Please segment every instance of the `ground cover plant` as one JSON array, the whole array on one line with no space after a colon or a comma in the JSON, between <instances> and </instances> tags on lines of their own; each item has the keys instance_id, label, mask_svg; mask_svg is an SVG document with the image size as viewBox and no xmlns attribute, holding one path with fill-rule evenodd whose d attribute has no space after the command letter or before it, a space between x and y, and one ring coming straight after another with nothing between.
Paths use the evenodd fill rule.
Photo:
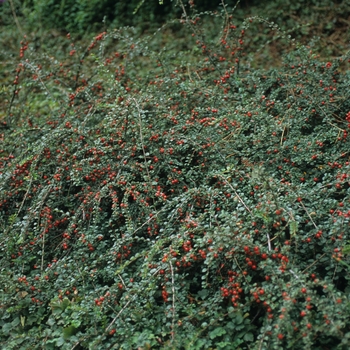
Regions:
<instances>
[{"instance_id":1,"label":"ground cover plant","mask_svg":"<svg viewBox=\"0 0 350 350\"><path fill-rule=\"evenodd\" d=\"M178 52L154 46L154 39L162 37L163 29L148 37L139 38L131 27L101 32L85 47L81 47L67 34L62 61L48 53L39 54L34 44L23 38L12 82L6 89L6 112L1 120L0 197L0 242L1 256L0 279L0 345L8 349L347 349L350 340L349 267L349 130L350 126L349 53L328 61L321 60L312 48L294 41L277 26L260 17L252 17L238 23L228 10L211 14L222 23L214 34L205 32L205 15L190 15L190 8L183 6L181 19L176 24L183 32L191 51ZM289 43L289 54L282 56L280 68L255 69L248 43L257 25L276 32Z\"/></svg>"}]
</instances>

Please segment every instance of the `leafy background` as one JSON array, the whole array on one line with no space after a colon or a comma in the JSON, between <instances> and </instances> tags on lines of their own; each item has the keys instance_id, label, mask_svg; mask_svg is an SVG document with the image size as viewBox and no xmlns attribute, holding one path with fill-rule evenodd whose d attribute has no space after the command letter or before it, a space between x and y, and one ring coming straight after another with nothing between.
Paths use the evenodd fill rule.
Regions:
<instances>
[{"instance_id":1,"label":"leafy background","mask_svg":"<svg viewBox=\"0 0 350 350\"><path fill-rule=\"evenodd\" d=\"M156 349L347 349L349 341L349 138L350 117L349 94L349 6L344 2L282 2L202 3L158 2L10 1L1 3L1 108L0 209L1 258L0 341L5 349Z\"/></svg>"}]
</instances>

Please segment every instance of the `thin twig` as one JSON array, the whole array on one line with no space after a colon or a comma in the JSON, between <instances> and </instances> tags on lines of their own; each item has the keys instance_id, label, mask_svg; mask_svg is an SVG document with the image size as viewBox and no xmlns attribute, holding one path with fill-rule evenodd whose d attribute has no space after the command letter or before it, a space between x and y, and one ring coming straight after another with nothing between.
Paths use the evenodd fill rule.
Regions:
<instances>
[{"instance_id":1,"label":"thin twig","mask_svg":"<svg viewBox=\"0 0 350 350\"><path fill-rule=\"evenodd\" d=\"M169 262L170 269L171 273L172 283L172 330L171 334L172 338L172 341L174 341L174 337L175 321L175 292L174 283L175 285L174 277L174 273L173 268L171 262Z\"/></svg>"},{"instance_id":2,"label":"thin twig","mask_svg":"<svg viewBox=\"0 0 350 350\"><path fill-rule=\"evenodd\" d=\"M235 261L243 276L243 277L248 285L250 285L249 281L246 279L245 274L244 274L242 269L238 262L237 258L233 255L233 257Z\"/></svg>"},{"instance_id":3,"label":"thin twig","mask_svg":"<svg viewBox=\"0 0 350 350\"><path fill-rule=\"evenodd\" d=\"M148 169L147 164L147 160L145 152L145 148L143 139L142 128L142 124L141 111L138 103L136 99L134 97L133 99L136 105L138 111L139 119L140 135L142 147L143 154L145 163L146 169L148 176L149 181L151 178Z\"/></svg>"},{"instance_id":4,"label":"thin twig","mask_svg":"<svg viewBox=\"0 0 350 350\"><path fill-rule=\"evenodd\" d=\"M238 194L231 184L222 176L218 175L222 178L223 178L226 183L235 193L235 194L240 201L251 215L253 215L251 211L246 205L242 199ZM272 249L271 244L271 240L269 234L270 233L267 233L268 247L269 251L273 250Z\"/></svg>"},{"instance_id":5,"label":"thin twig","mask_svg":"<svg viewBox=\"0 0 350 350\"><path fill-rule=\"evenodd\" d=\"M268 250L271 251L272 249L271 245L271 241L269 233L265 234L267 235L268 245Z\"/></svg>"},{"instance_id":6,"label":"thin twig","mask_svg":"<svg viewBox=\"0 0 350 350\"><path fill-rule=\"evenodd\" d=\"M204 42L203 36L200 33L192 24L189 18L183 3L182 0L178 0L178 3L182 9L183 13L182 15L185 19L186 22L191 28L196 35L201 38L202 41ZM210 52L210 51L206 49L205 52L205 53L207 57L221 76L223 73L221 69L215 62L213 56ZM230 81L227 81L228 84L233 88L233 87Z\"/></svg>"},{"instance_id":7,"label":"thin twig","mask_svg":"<svg viewBox=\"0 0 350 350\"><path fill-rule=\"evenodd\" d=\"M309 213L306 208L302 202L303 201L300 202L307 214L311 221L315 227L317 229L318 229L317 225L315 223Z\"/></svg>"},{"instance_id":8,"label":"thin twig","mask_svg":"<svg viewBox=\"0 0 350 350\"><path fill-rule=\"evenodd\" d=\"M126 308L131 302L132 300L130 299L119 312L116 316L106 328L105 331L106 333L107 331L115 322L120 315Z\"/></svg>"},{"instance_id":9,"label":"thin twig","mask_svg":"<svg viewBox=\"0 0 350 350\"><path fill-rule=\"evenodd\" d=\"M47 227L47 223L46 223L42 232L42 243L41 260L41 273L43 273L44 263L44 259L45 243L45 232Z\"/></svg>"},{"instance_id":10,"label":"thin twig","mask_svg":"<svg viewBox=\"0 0 350 350\"><path fill-rule=\"evenodd\" d=\"M46 91L48 95L52 98L52 100L56 102L55 98L52 95L50 91L47 87L40 75L38 73L38 79L43 87ZM25 66L26 64L32 71L33 72L37 72L37 70L31 63L27 62L25 62ZM52 111L51 107L50 108Z\"/></svg>"},{"instance_id":11,"label":"thin twig","mask_svg":"<svg viewBox=\"0 0 350 350\"><path fill-rule=\"evenodd\" d=\"M332 124L331 122L327 121L327 123L336 128L343 132L345 131L345 130L341 128L336 125Z\"/></svg>"},{"instance_id":12,"label":"thin twig","mask_svg":"<svg viewBox=\"0 0 350 350\"><path fill-rule=\"evenodd\" d=\"M237 192L233 187L225 178L226 177L224 177L220 175L217 175L222 178L223 178L225 182L235 193L235 194L240 201L244 206L248 212L252 215L253 215L251 211L247 206L242 199L238 194Z\"/></svg>"},{"instance_id":13,"label":"thin twig","mask_svg":"<svg viewBox=\"0 0 350 350\"><path fill-rule=\"evenodd\" d=\"M226 9L226 6L223 0L221 0L221 4L225 13L224 32L226 28L226 33L224 35L223 40L226 40L228 36L230 31L229 20L229 16Z\"/></svg>"},{"instance_id":14,"label":"thin twig","mask_svg":"<svg viewBox=\"0 0 350 350\"><path fill-rule=\"evenodd\" d=\"M117 319L130 303L135 300L137 295L136 294L133 298L128 300L128 301L111 322L105 329L105 332L114 324ZM154 275L159 272L160 269L158 269L152 274ZM124 282L120 275L118 275L121 279L124 285Z\"/></svg>"},{"instance_id":15,"label":"thin twig","mask_svg":"<svg viewBox=\"0 0 350 350\"><path fill-rule=\"evenodd\" d=\"M280 145L284 144L283 143L283 140L286 128L287 127L284 127L281 137L280 141Z\"/></svg>"},{"instance_id":16,"label":"thin twig","mask_svg":"<svg viewBox=\"0 0 350 350\"><path fill-rule=\"evenodd\" d=\"M123 285L126 290L127 288L125 284L123 279L119 273L118 276L120 278Z\"/></svg>"},{"instance_id":17,"label":"thin twig","mask_svg":"<svg viewBox=\"0 0 350 350\"><path fill-rule=\"evenodd\" d=\"M23 36L24 38L24 34L17 17L15 12L14 3L13 5L13 0L9 0L11 8L12 13L17 27L22 37Z\"/></svg>"},{"instance_id":18,"label":"thin twig","mask_svg":"<svg viewBox=\"0 0 350 350\"><path fill-rule=\"evenodd\" d=\"M141 226L134 230L133 234L134 234L141 229L151 221L155 219L160 212L164 211L164 209L162 209L160 210L146 221L145 221Z\"/></svg>"},{"instance_id":19,"label":"thin twig","mask_svg":"<svg viewBox=\"0 0 350 350\"><path fill-rule=\"evenodd\" d=\"M325 253L323 254L310 265L303 270L302 273L302 274L314 265L323 257L327 254Z\"/></svg>"},{"instance_id":20,"label":"thin twig","mask_svg":"<svg viewBox=\"0 0 350 350\"><path fill-rule=\"evenodd\" d=\"M289 270L289 272L291 272L295 277L296 278L299 280L300 280L299 276L292 270Z\"/></svg>"}]
</instances>

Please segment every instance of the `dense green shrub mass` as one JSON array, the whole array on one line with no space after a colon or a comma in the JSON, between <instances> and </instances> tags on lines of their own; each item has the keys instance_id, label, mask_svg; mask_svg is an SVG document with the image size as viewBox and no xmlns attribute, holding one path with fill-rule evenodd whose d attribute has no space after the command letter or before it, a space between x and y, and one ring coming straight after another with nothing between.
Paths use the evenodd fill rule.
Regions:
<instances>
[{"instance_id":1,"label":"dense green shrub mass","mask_svg":"<svg viewBox=\"0 0 350 350\"><path fill-rule=\"evenodd\" d=\"M7 103L6 119L1 119L0 200L1 263L0 268L0 345L8 349L346 349L350 341L349 277L348 252L350 207L349 202L349 143L350 114L348 54L328 62L320 62L310 48L298 45L285 57L281 67L268 70L251 70L245 39L259 18L249 19L239 26L228 16L215 41L206 41L206 33L201 31L200 18L183 18L182 23L192 49L190 62L185 51L174 56L165 49L153 52L148 48L154 37L142 40L135 39L130 29L98 34L86 50L80 50L68 37L67 61L59 61L50 55L39 56L27 42L22 42L21 57Z\"/></svg>"},{"instance_id":2,"label":"dense green shrub mass","mask_svg":"<svg viewBox=\"0 0 350 350\"><path fill-rule=\"evenodd\" d=\"M26 34L40 30L42 36L51 30L65 32L77 33L83 35L94 30L102 30L107 27L136 26L143 30L156 29L170 19L180 16L182 12L181 4L190 12L195 11L199 12L221 10L224 3L228 11L235 9L235 17L240 19L249 16L259 15L268 18L276 23L284 29L291 30L295 36L308 35L308 39L314 36L321 37L321 44L330 56L339 43L344 44L347 40L339 40L339 38L344 37L348 31L348 24L347 20L350 14L350 8L347 1L337 0L273 0L249 0L242 1L232 0L203 0L199 1L153 0L117 0L17 0L5 0L0 2L0 25L13 26L13 12L17 15L19 24L24 25ZM252 38L256 44L266 32L266 28L256 27L256 31Z\"/></svg>"},{"instance_id":3,"label":"dense green shrub mass","mask_svg":"<svg viewBox=\"0 0 350 350\"><path fill-rule=\"evenodd\" d=\"M9 25L13 24L12 14L14 9L21 22L25 21L32 31L40 28L46 30L54 29L60 31L65 31L83 34L90 31L103 28L112 24L116 27L121 26L141 25L145 28L151 27L154 29L179 12L174 3L166 1L161 5L158 0L147 1L143 2L139 0L124 1L102 0L27 0L23 1L19 0L11 0L13 5L12 10L10 1L0 4L0 24ZM202 8L208 9L208 4L202 4ZM219 6L218 2L214 8Z\"/></svg>"}]
</instances>

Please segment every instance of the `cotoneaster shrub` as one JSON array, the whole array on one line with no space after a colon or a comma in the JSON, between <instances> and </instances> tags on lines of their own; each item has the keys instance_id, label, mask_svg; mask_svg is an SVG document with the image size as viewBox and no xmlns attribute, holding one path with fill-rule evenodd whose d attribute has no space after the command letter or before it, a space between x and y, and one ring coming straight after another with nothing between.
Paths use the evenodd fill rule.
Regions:
<instances>
[{"instance_id":1,"label":"cotoneaster shrub","mask_svg":"<svg viewBox=\"0 0 350 350\"><path fill-rule=\"evenodd\" d=\"M190 60L186 52L151 51L148 46L152 39L138 40L128 28L97 35L86 50L76 47L71 39L66 61L57 61L50 54L40 55L24 40L1 128L2 139L0 185L1 278L0 343L6 349L309 349L346 349L350 337L349 308L349 136L350 118L348 54L328 62L320 62L310 48L298 45L284 60L281 69L249 70L249 51L244 42L249 30L260 18L252 18L239 25L227 14L216 41L206 41L206 33L201 30L201 17L181 19L192 49Z\"/></svg>"}]
</instances>

